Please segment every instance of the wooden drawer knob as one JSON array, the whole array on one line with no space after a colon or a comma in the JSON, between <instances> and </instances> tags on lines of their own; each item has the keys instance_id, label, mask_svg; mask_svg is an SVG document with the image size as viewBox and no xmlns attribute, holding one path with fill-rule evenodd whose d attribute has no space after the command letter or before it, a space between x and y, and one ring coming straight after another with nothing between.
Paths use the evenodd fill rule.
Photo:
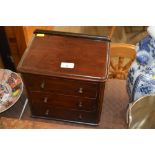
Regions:
<instances>
[{"instance_id":1,"label":"wooden drawer knob","mask_svg":"<svg viewBox=\"0 0 155 155\"><path fill-rule=\"evenodd\" d=\"M83 92L83 88L81 88L83 87L79 88L78 93L82 94Z\"/></svg>"},{"instance_id":2,"label":"wooden drawer knob","mask_svg":"<svg viewBox=\"0 0 155 155\"><path fill-rule=\"evenodd\" d=\"M41 85L40 86L41 89L44 89L45 87L45 81L42 81Z\"/></svg>"}]
</instances>

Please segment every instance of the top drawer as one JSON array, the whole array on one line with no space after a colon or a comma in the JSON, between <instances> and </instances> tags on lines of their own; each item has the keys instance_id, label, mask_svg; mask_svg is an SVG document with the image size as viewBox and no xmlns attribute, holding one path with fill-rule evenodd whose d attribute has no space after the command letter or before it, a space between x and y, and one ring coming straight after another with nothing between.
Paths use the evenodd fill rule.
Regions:
<instances>
[{"instance_id":1,"label":"top drawer","mask_svg":"<svg viewBox=\"0 0 155 155\"><path fill-rule=\"evenodd\" d=\"M58 78L54 77L44 76L29 74L23 74L23 79L27 89L30 91L38 91L53 92L61 94L70 95L81 96L83 97L96 98L97 96L98 83L96 82L92 82L76 80L62 78Z\"/></svg>"}]
</instances>

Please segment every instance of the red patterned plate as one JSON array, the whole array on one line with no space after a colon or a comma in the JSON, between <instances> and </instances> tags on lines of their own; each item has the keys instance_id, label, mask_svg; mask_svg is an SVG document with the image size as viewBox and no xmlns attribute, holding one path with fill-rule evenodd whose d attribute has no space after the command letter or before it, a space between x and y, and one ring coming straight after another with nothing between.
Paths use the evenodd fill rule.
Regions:
<instances>
[{"instance_id":1,"label":"red patterned plate","mask_svg":"<svg viewBox=\"0 0 155 155\"><path fill-rule=\"evenodd\" d=\"M10 70L4 69L0 69L0 113L1 113L5 111L15 104L17 102L21 95L23 91L23 83L21 78L17 73L13 72Z\"/></svg>"}]
</instances>

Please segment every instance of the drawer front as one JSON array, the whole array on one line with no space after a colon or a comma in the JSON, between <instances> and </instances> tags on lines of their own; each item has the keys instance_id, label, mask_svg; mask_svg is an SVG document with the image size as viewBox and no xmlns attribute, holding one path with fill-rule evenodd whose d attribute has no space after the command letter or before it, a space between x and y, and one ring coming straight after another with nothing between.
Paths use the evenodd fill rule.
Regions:
<instances>
[{"instance_id":1,"label":"drawer front","mask_svg":"<svg viewBox=\"0 0 155 155\"><path fill-rule=\"evenodd\" d=\"M46 106L46 105L59 107L63 107L71 109L81 110L88 111L95 111L97 108L97 104L96 99L91 99L79 97L73 96L69 96L57 94L49 93L33 92L32 91L29 95L29 98L33 105L34 104L42 104Z\"/></svg>"},{"instance_id":2,"label":"drawer front","mask_svg":"<svg viewBox=\"0 0 155 155\"><path fill-rule=\"evenodd\" d=\"M34 104L36 105L31 105L31 111L33 116L44 117L57 119L71 121L87 123L91 123L98 124L99 120L98 121L97 113L95 112L85 112L81 111L73 110L57 107L45 106L40 105L42 104Z\"/></svg>"},{"instance_id":3,"label":"drawer front","mask_svg":"<svg viewBox=\"0 0 155 155\"><path fill-rule=\"evenodd\" d=\"M29 74L25 74L23 75L24 81L26 86L29 91L37 91L52 92L60 94L69 95L80 96L92 98L96 98L97 96L97 92L99 85L98 83L85 81L75 80L62 78L58 78L45 76L40 76Z\"/></svg>"}]
</instances>

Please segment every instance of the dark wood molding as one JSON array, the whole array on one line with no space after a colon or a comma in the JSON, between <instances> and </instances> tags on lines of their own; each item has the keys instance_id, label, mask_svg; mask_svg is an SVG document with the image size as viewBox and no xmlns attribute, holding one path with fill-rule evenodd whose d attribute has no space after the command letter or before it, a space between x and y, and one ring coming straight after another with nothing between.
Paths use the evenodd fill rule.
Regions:
<instances>
[{"instance_id":1,"label":"dark wood molding","mask_svg":"<svg viewBox=\"0 0 155 155\"><path fill-rule=\"evenodd\" d=\"M48 30L44 30L36 29L34 32L34 34L40 33L39 34L55 35L56 35L68 37L72 37L76 38L74 37L89 39L97 40L108 41L110 42L110 38L109 38L106 36L101 36L91 35L78 33L64 32L54 31Z\"/></svg>"}]
</instances>

